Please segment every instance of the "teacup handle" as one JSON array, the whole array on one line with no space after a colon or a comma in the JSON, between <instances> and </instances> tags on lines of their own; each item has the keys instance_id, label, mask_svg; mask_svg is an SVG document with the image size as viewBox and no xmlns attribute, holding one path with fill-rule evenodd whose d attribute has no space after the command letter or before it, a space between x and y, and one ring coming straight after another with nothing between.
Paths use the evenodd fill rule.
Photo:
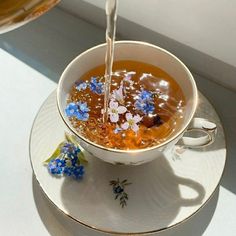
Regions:
<instances>
[{"instance_id":1,"label":"teacup handle","mask_svg":"<svg viewBox=\"0 0 236 236\"><path fill-rule=\"evenodd\" d=\"M215 141L215 137L217 132L217 127L215 123L209 121L209 120L202 118L193 118L193 119L190 124L184 135L178 143L179 144L183 145L184 147L193 148L201 148L207 146L211 144ZM184 136L188 133L193 132L197 132L196 131L201 132L206 135L203 136L194 138L195 137L190 137Z\"/></svg>"}]
</instances>

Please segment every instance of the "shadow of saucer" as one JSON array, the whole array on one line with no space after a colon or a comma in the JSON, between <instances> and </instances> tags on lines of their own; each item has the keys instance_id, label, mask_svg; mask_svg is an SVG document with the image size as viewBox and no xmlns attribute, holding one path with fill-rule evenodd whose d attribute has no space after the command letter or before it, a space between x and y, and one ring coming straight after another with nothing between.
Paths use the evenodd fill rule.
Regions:
<instances>
[{"instance_id":1,"label":"shadow of saucer","mask_svg":"<svg viewBox=\"0 0 236 236\"><path fill-rule=\"evenodd\" d=\"M37 208L38 213L43 223L49 234L49 235L54 236L101 236L105 234L101 233L100 233L87 228L71 219L63 213L57 208L55 206L46 196L35 178L33 174L32 176L32 185L33 193L35 204Z\"/></svg>"},{"instance_id":2,"label":"shadow of saucer","mask_svg":"<svg viewBox=\"0 0 236 236\"><path fill-rule=\"evenodd\" d=\"M140 166L116 166L105 163L93 157L89 157L89 163L86 168L86 174L84 179L80 183L68 178L63 181L61 191L61 199L63 206L70 216L90 227L94 227L99 230L116 232L135 233L154 231L167 228L174 223L182 220L196 211L201 204L205 195L205 191L202 185L190 179L180 177L175 175L174 172L166 158L163 156L151 162ZM118 177L121 181L126 179L133 184L126 187L125 191L127 192L129 199L125 208L120 208L119 199L114 200L115 196L109 183L112 180L117 180ZM180 189L180 185L187 187L185 191L187 198L182 197ZM183 217L179 215L180 210L182 215L187 215ZM188 192L195 192L192 195ZM175 221L178 216L179 220Z\"/></svg>"}]
</instances>

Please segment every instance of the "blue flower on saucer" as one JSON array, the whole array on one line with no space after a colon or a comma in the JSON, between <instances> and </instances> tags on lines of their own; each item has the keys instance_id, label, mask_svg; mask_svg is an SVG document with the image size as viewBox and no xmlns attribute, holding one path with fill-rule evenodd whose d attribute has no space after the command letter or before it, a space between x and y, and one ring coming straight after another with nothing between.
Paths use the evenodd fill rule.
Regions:
<instances>
[{"instance_id":1,"label":"blue flower on saucer","mask_svg":"<svg viewBox=\"0 0 236 236\"><path fill-rule=\"evenodd\" d=\"M64 174L68 176L71 176L78 180L82 179L84 174L84 166L81 165L77 165L76 163L76 165L68 167L67 165L64 170Z\"/></svg>"},{"instance_id":2,"label":"blue flower on saucer","mask_svg":"<svg viewBox=\"0 0 236 236\"><path fill-rule=\"evenodd\" d=\"M102 82L98 82L96 77L91 77L90 85L89 85L92 92L93 92L99 95L103 93L104 91L104 86Z\"/></svg>"},{"instance_id":3,"label":"blue flower on saucer","mask_svg":"<svg viewBox=\"0 0 236 236\"><path fill-rule=\"evenodd\" d=\"M80 148L78 148L75 144L68 142L64 142L60 149L61 153L67 154L75 156L77 156L78 153L81 152Z\"/></svg>"},{"instance_id":4,"label":"blue flower on saucer","mask_svg":"<svg viewBox=\"0 0 236 236\"><path fill-rule=\"evenodd\" d=\"M66 166L71 166L76 164L78 160L78 156L71 153L66 153L68 154L64 154L64 157L66 162Z\"/></svg>"},{"instance_id":5,"label":"blue flower on saucer","mask_svg":"<svg viewBox=\"0 0 236 236\"><path fill-rule=\"evenodd\" d=\"M76 179L78 180L82 178L84 174L84 166L80 166L82 165L78 166L74 166L73 171L73 172L72 176Z\"/></svg>"},{"instance_id":6,"label":"blue flower on saucer","mask_svg":"<svg viewBox=\"0 0 236 236\"><path fill-rule=\"evenodd\" d=\"M51 174L60 175L62 175L64 171L64 168L66 164L65 160L57 158L56 159L52 159L48 164L48 169Z\"/></svg>"},{"instance_id":7,"label":"blue flower on saucer","mask_svg":"<svg viewBox=\"0 0 236 236\"><path fill-rule=\"evenodd\" d=\"M73 136L68 134L65 134L66 141L63 142L59 144L57 148L49 158L43 163L47 165L47 168L49 172L49 173L58 177L61 176L69 176L73 177L77 180L79 180L83 177L84 173L84 168L83 163L85 164L88 162L85 158L83 153L80 148L76 143Z\"/></svg>"},{"instance_id":8,"label":"blue flower on saucer","mask_svg":"<svg viewBox=\"0 0 236 236\"><path fill-rule=\"evenodd\" d=\"M87 107L87 103L85 101L84 103L79 101L76 103L72 102L68 104L65 110L67 116L70 117L76 117L78 120L87 121L89 117L89 113L87 113L91 110Z\"/></svg>"},{"instance_id":9,"label":"blue flower on saucer","mask_svg":"<svg viewBox=\"0 0 236 236\"><path fill-rule=\"evenodd\" d=\"M68 167L73 166L76 164L77 164L78 160L78 154L82 151L79 148L72 143L66 142L64 142L62 147L61 148L61 152L63 155L66 162L66 166Z\"/></svg>"}]
</instances>

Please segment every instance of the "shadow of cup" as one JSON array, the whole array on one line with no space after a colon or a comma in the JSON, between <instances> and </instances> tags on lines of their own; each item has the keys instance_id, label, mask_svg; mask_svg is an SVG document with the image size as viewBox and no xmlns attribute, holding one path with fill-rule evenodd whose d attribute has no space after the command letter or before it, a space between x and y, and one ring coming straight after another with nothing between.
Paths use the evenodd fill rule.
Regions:
<instances>
[{"instance_id":1,"label":"shadow of cup","mask_svg":"<svg viewBox=\"0 0 236 236\"><path fill-rule=\"evenodd\" d=\"M92 156L88 156L89 163L86 167L86 173L84 178L80 183L68 178L64 180L61 190L61 199L64 207L69 214L74 218L82 222L88 226L92 226L100 230L105 230L119 232L132 232L136 233L152 231L158 229L162 229L176 223L175 220L181 210L186 207L190 209L184 212L183 220L195 212L204 199L205 193L204 187L200 184L190 179L177 176L171 166L166 157L162 156L151 162L140 166L116 166L102 161ZM112 180L118 179L122 180L126 179L133 184L127 186L126 191L129 197L125 209L120 207L119 200L115 200L115 196L109 183ZM181 186L185 186L184 191L179 190Z\"/></svg>"},{"instance_id":2,"label":"shadow of cup","mask_svg":"<svg viewBox=\"0 0 236 236\"><path fill-rule=\"evenodd\" d=\"M194 206L200 204L204 198L205 194L205 191L203 186L197 182L192 180L176 176L175 177L179 184L180 185L187 187L193 190L197 193L197 196L192 198L181 198L181 200L180 201L182 206Z\"/></svg>"}]
</instances>

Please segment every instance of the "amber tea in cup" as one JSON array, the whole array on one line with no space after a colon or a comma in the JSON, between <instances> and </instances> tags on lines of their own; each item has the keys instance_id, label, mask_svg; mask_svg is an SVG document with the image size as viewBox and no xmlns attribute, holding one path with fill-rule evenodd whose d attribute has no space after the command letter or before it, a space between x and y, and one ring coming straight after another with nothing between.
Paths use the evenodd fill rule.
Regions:
<instances>
[{"instance_id":1,"label":"amber tea in cup","mask_svg":"<svg viewBox=\"0 0 236 236\"><path fill-rule=\"evenodd\" d=\"M104 112L104 68L103 63L106 50L106 44L102 44L89 49L78 56L67 66L60 78L57 90L57 106L62 119L70 131L74 134L75 140L84 150L96 157L111 164L128 165L138 165L146 163L173 151L176 145L189 148L202 148L214 142L217 129L215 124L203 118L194 117L198 103L198 92L193 76L186 66L174 55L162 48L145 42L133 41L115 41L115 48L113 72L111 86L111 90L108 94L108 109ZM192 130L202 132L202 137L187 137ZM107 122L103 122L103 117L108 114Z\"/></svg>"},{"instance_id":2,"label":"amber tea in cup","mask_svg":"<svg viewBox=\"0 0 236 236\"><path fill-rule=\"evenodd\" d=\"M177 82L168 74L160 68L146 63L130 60L114 61L108 112L108 121L104 123L103 118L104 94L104 75L105 65L98 66L88 71L74 83L67 99L67 105L65 111L72 125L80 135L97 144L109 148L125 150L142 149L158 145L167 140L170 136L182 123L184 114L185 100L183 92Z\"/></svg>"}]
</instances>

